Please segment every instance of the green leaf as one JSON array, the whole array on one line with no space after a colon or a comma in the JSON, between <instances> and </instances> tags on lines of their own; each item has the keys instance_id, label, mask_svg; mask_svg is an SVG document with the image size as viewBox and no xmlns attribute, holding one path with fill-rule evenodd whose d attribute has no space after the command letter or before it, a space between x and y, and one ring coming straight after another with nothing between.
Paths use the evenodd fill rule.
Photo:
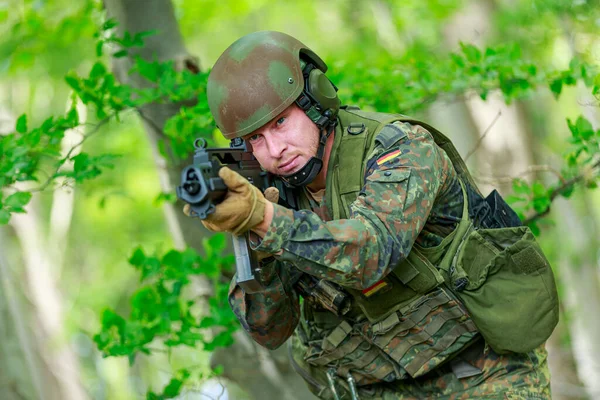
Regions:
<instances>
[{"instance_id":1,"label":"green leaf","mask_svg":"<svg viewBox=\"0 0 600 400\"><path fill-rule=\"evenodd\" d=\"M172 250L163 256L163 257L161 261L162 264L169 267L176 268L182 265L182 254L176 250Z\"/></svg>"},{"instance_id":2,"label":"green leaf","mask_svg":"<svg viewBox=\"0 0 600 400\"><path fill-rule=\"evenodd\" d=\"M5 225L10 221L11 215L8 211L4 209L0 209L0 225Z\"/></svg>"},{"instance_id":3,"label":"green leaf","mask_svg":"<svg viewBox=\"0 0 600 400\"><path fill-rule=\"evenodd\" d=\"M95 50L96 48L96 55L97 57L101 57L103 55L103 51L104 41L101 40L97 42L96 45Z\"/></svg>"},{"instance_id":4,"label":"green leaf","mask_svg":"<svg viewBox=\"0 0 600 400\"><path fill-rule=\"evenodd\" d=\"M573 185L571 185L566 187L561 191L561 195L566 198L569 198L574 192L575 186Z\"/></svg>"},{"instance_id":5,"label":"green leaf","mask_svg":"<svg viewBox=\"0 0 600 400\"><path fill-rule=\"evenodd\" d=\"M594 137L594 131L591 123L586 119L581 116L577 119L577 120L576 124L579 136L580 136L585 140L589 140L593 135Z\"/></svg>"},{"instance_id":6,"label":"green leaf","mask_svg":"<svg viewBox=\"0 0 600 400\"><path fill-rule=\"evenodd\" d=\"M534 235L537 236L539 236L541 232L539 227L536 222L531 222L529 225L529 227Z\"/></svg>"},{"instance_id":7,"label":"green leaf","mask_svg":"<svg viewBox=\"0 0 600 400\"><path fill-rule=\"evenodd\" d=\"M154 199L153 204L156 208L164 203L174 203L177 201L177 197L175 193L161 193Z\"/></svg>"},{"instance_id":8,"label":"green leaf","mask_svg":"<svg viewBox=\"0 0 600 400\"><path fill-rule=\"evenodd\" d=\"M67 114L66 118L68 123L71 127L75 127L80 124L79 123L79 117L78 112L75 106L71 108Z\"/></svg>"},{"instance_id":9,"label":"green leaf","mask_svg":"<svg viewBox=\"0 0 600 400\"><path fill-rule=\"evenodd\" d=\"M96 62L93 66L90 72L89 78L92 80L96 80L97 78L105 75L107 71L106 72L106 67L100 62Z\"/></svg>"},{"instance_id":10,"label":"green leaf","mask_svg":"<svg viewBox=\"0 0 600 400\"><path fill-rule=\"evenodd\" d=\"M77 155L71 158L71 161L75 162L74 163L74 170L75 174L78 174L86 170L86 169L89 164L89 157L86 153L81 153Z\"/></svg>"},{"instance_id":11,"label":"green leaf","mask_svg":"<svg viewBox=\"0 0 600 400\"><path fill-rule=\"evenodd\" d=\"M467 59L469 61L472 63L477 63L481 61L482 55L480 50L476 47L470 44L462 43L460 43L461 48Z\"/></svg>"},{"instance_id":12,"label":"green leaf","mask_svg":"<svg viewBox=\"0 0 600 400\"><path fill-rule=\"evenodd\" d=\"M141 266L144 262L146 258L146 256L143 251L141 247L137 247L134 251L128 262L132 265L135 266Z\"/></svg>"},{"instance_id":13,"label":"green leaf","mask_svg":"<svg viewBox=\"0 0 600 400\"><path fill-rule=\"evenodd\" d=\"M66 82L74 91L79 92L81 91L81 83L79 78L76 74L71 72L72 73L67 74L64 78Z\"/></svg>"},{"instance_id":14,"label":"green leaf","mask_svg":"<svg viewBox=\"0 0 600 400\"><path fill-rule=\"evenodd\" d=\"M513 181L513 191L517 194L526 195L526 196L530 195L531 191L531 190L527 182L521 179L516 179L514 180Z\"/></svg>"},{"instance_id":15,"label":"green leaf","mask_svg":"<svg viewBox=\"0 0 600 400\"><path fill-rule=\"evenodd\" d=\"M166 399L176 397L180 392L183 385L183 382L177 379L172 379L169 383L165 388L163 392L163 395Z\"/></svg>"},{"instance_id":16,"label":"green leaf","mask_svg":"<svg viewBox=\"0 0 600 400\"><path fill-rule=\"evenodd\" d=\"M525 201L526 199L522 197L513 195L508 195L505 199L505 201L511 205L513 205L513 204Z\"/></svg>"},{"instance_id":17,"label":"green leaf","mask_svg":"<svg viewBox=\"0 0 600 400\"><path fill-rule=\"evenodd\" d=\"M102 30L106 31L115 27L119 24L118 23L115 19L110 18L112 19L108 19L102 26Z\"/></svg>"},{"instance_id":18,"label":"green leaf","mask_svg":"<svg viewBox=\"0 0 600 400\"><path fill-rule=\"evenodd\" d=\"M23 114L17 119L16 124L16 131L20 133L26 133L27 131L27 116L24 114Z\"/></svg>"},{"instance_id":19,"label":"green leaf","mask_svg":"<svg viewBox=\"0 0 600 400\"><path fill-rule=\"evenodd\" d=\"M222 375L224 372L224 366L222 365L216 365L212 370L215 375Z\"/></svg>"},{"instance_id":20,"label":"green leaf","mask_svg":"<svg viewBox=\"0 0 600 400\"><path fill-rule=\"evenodd\" d=\"M159 32L156 30L153 30L149 31L145 31L137 33L134 37L132 41L132 46L142 47L144 46L144 42L143 38L150 36L155 35Z\"/></svg>"},{"instance_id":21,"label":"green leaf","mask_svg":"<svg viewBox=\"0 0 600 400\"><path fill-rule=\"evenodd\" d=\"M153 257L147 257L142 267L142 271L141 278L142 281L154 276L155 275L160 272L161 268L160 262L157 258Z\"/></svg>"},{"instance_id":22,"label":"green leaf","mask_svg":"<svg viewBox=\"0 0 600 400\"><path fill-rule=\"evenodd\" d=\"M578 129L575 123L574 125L571 120L568 117L567 119L567 124L571 133L573 138L577 139L579 138Z\"/></svg>"},{"instance_id":23,"label":"green leaf","mask_svg":"<svg viewBox=\"0 0 600 400\"><path fill-rule=\"evenodd\" d=\"M548 191L544 185L540 182L535 181L533 185L533 194L537 197L542 197L546 196Z\"/></svg>"},{"instance_id":24,"label":"green leaf","mask_svg":"<svg viewBox=\"0 0 600 400\"><path fill-rule=\"evenodd\" d=\"M222 233L218 233L211 236L208 240L208 244L212 250L216 252L220 252L226 248L227 236L229 236Z\"/></svg>"},{"instance_id":25,"label":"green leaf","mask_svg":"<svg viewBox=\"0 0 600 400\"><path fill-rule=\"evenodd\" d=\"M128 54L128 50L121 50L117 52L115 52L112 56L115 58L119 58L126 57Z\"/></svg>"},{"instance_id":26,"label":"green leaf","mask_svg":"<svg viewBox=\"0 0 600 400\"><path fill-rule=\"evenodd\" d=\"M452 53L450 56L452 60L458 67L463 68L466 66L464 58L457 54Z\"/></svg>"},{"instance_id":27,"label":"green leaf","mask_svg":"<svg viewBox=\"0 0 600 400\"><path fill-rule=\"evenodd\" d=\"M4 202L4 206L8 208L21 208L27 204L28 204L32 196L31 192L16 192L6 198Z\"/></svg>"},{"instance_id":28,"label":"green leaf","mask_svg":"<svg viewBox=\"0 0 600 400\"><path fill-rule=\"evenodd\" d=\"M550 83L550 88L556 99L557 98L558 98L562 91L563 82L562 79L556 79Z\"/></svg>"}]
</instances>

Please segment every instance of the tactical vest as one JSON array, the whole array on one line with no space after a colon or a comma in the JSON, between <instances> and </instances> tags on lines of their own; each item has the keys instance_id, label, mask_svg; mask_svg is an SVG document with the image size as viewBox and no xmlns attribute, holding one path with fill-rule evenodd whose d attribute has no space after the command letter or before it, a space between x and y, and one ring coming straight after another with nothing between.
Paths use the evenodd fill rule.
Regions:
<instances>
[{"instance_id":1,"label":"tactical vest","mask_svg":"<svg viewBox=\"0 0 600 400\"><path fill-rule=\"evenodd\" d=\"M402 115L365 112L347 107L339 111L340 128L337 132L329 163L325 197L333 219L348 218L351 203L356 199L364 183L364 175L369 155L377 143L387 149L400 141L398 130L385 127L396 120L422 126L431 133L437 145L447 153L459 177L464 195L463 217L457 228L434 248L423 248L415 244L409 255L385 277L386 288L368 298L360 290L346 289L353 297L355 318L340 319L327 311L305 311L314 323L310 328L320 332L329 332L322 342L303 345L295 337L292 346L305 354L300 358L295 354L295 360L309 369L335 366L336 373L345 378L349 372L359 385L421 376L452 358L474 341L479 331L496 352L528 352L547 340L558 321L558 300L552 270L529 229L523 226L481 230L470 221L465 185L469 185L480 194L462 159L449 139L433 127Z\"/></svg>"}]
</instances>

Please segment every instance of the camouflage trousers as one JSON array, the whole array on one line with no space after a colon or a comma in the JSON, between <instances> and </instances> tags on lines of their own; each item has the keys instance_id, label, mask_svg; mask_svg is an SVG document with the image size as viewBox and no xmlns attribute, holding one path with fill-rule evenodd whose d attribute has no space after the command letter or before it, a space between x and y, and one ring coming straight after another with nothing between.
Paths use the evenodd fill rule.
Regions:
<instances>
[{"instance_id":1,"label":"camouflage trousers","mask_svg":"<svg viewBox=\"0 0 600 400\"><path fill-rule=\"evenodd\" d=\"M445 399L450 400L477 399L551 399L550 386L550 375L547 362L547 353L544 345L528 353L496 354L486 343L478 344L479 351L467 351L459 356L470 365L480 370L480 374L459 379L449 366L443 366L418 379L397 381L392 383L376 384L358 388L358 395L360 400L372 400ZM344 381L338 383L338 395L341 400L350 400L351 396ZM321 390L318 394L310 384L309 387L320 399L329 400L333 398L330 390Z\"/></svg>"}]
</instances>

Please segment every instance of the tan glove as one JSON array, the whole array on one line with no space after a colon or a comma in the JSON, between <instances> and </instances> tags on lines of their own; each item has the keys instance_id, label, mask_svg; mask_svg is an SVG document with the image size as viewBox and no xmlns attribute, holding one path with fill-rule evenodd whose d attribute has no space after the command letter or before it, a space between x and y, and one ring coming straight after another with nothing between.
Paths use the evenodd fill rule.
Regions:
<instances>
[{"instance_id":1,"label":"tan glove","mask_svg":"<svg viewBox=\"0 0 600 400\"><path fill-rule=\"evenodd\" d=\"M225 184L229 189L223 201L217 205L215 211L208 215L206 219L201 221L204 226L208 229L215 232L230 232L235 235L241 235L259 224L264 220L265 204L266 200L260 190L254 186L245 178L227 167L224 167L219 170L219 177L222 178Z\"/></svg>"}]
</instances>

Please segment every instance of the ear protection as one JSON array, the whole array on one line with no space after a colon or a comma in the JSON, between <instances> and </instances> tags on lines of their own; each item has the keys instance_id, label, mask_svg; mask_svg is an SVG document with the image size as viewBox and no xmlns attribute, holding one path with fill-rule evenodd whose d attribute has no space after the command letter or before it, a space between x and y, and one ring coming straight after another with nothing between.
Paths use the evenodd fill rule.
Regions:
<instances>
[{"instance_id":1,"label":"ear protection","mask_svg":"<svg viewBox=\"0 0 600 400\"><path fill-rule=\"evenodd\" d=\"M326 76L321 70L314 68L309 73L308 79L305 85L308 93L312 95L317 104L316 105L323 111L330 109L335 111L335 115L339 109L340 101L337 95L337 88Z\"/></svg>"},{"instance_id":2,"label":"ear protection","mask_svg":"<svg viewBox=\"0 0 600 400\"><path fill-rule=\"evenodd\" d=\"M340 101L337 95L337 88L327 77L324 72L317 68L311 63L301 59L300 61L303 72L304 82L304 90L301 96L297 99L296 103L302 108L313 122L323 128L328 123L334 121L340 107Z\"/></svg>"}]
</instances>

